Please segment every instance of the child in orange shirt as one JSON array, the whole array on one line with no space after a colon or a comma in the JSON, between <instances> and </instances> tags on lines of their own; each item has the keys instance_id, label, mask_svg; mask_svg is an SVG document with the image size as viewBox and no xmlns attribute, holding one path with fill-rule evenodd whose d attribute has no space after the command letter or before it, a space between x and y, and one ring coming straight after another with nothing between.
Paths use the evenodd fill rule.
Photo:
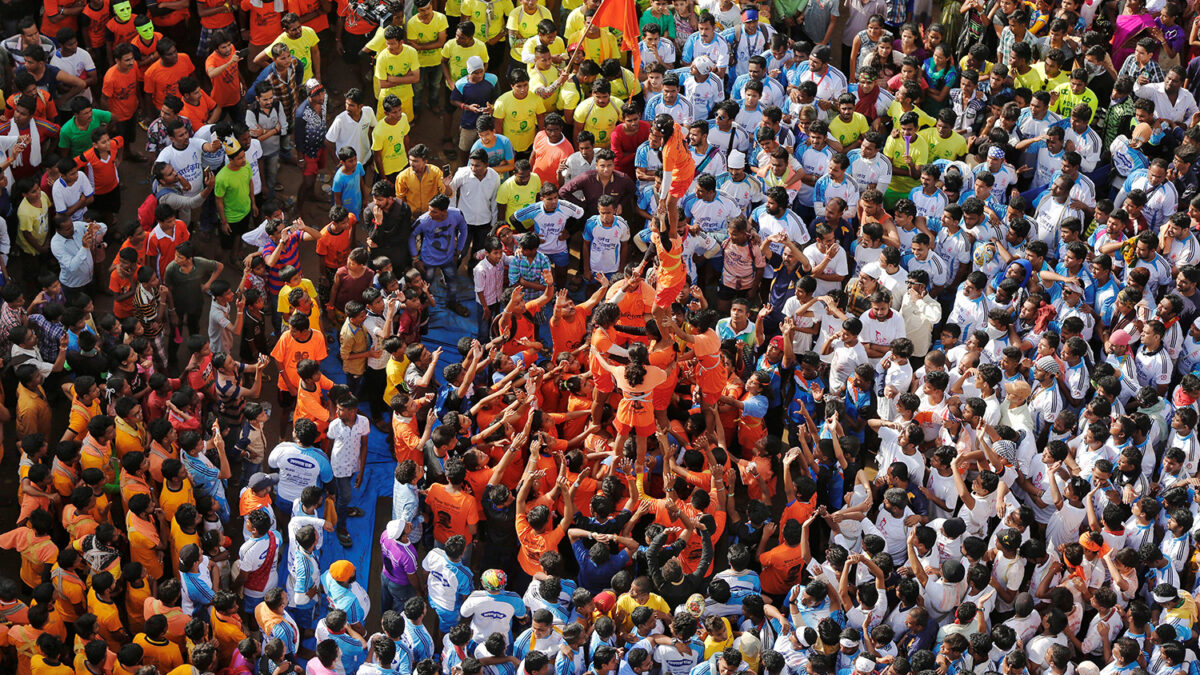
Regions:
<instances>
[{"instance_id":1,"label":"child in orange shirt","mask_svg":"<svg viewBox=\"0 0 1200 675\"><path fill-rule=\"evenodd\" d=\"M342 206L335 205L330 208L329 215L330 221L321 231L315 247L317 255L322 256L323 270L317 289L320 301L327 311L327 316L333 325L340 325L345 316L341 313L344 308L331 305L331 291L335 275L338 269L347 265L349 253L353 245L352 233L357 218Z\"/></svg>"},{"instance_id":2,"label":"child in orange shirt","mask_svg":"<svg viewBox=\"0 0 1200 675\"><path fill-rule=\"evenodd\" d=\"M299 380L296 409L296 418L306 418L314 420L323 440L333 415L333 398L327 394L335 384L321 373L318 362L311 359L303 359L298 364L296 369Z\"/></svg>"}]
</instances>

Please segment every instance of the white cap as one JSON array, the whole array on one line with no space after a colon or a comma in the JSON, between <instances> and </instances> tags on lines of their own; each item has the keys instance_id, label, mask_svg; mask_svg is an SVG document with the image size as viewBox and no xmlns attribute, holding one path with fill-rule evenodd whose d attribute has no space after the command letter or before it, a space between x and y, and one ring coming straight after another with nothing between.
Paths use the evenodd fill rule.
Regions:
<instances>
[{"instance_id":1,"label":"white cap","mask_svg":"<svg viewBox=\"0 0 1200 675\"><path fill-rule=\"evenodd\" d=\"M880 279L882 275L882 267L876 262L866 264L861 271L861 273L875 279Z\"/></svg>"},{"instance_id":2,"label":"white cap","mask_svg":"<svg viewBox=\"0 0 1200 675\"><path fill-rule=\"evenodd\" d=\"M1084 661L1076 667L1076 672L1079 675L1099 675L1100 669L1093 661Z\"/></svg>"},{"instance_id":3,"label":"white cap","mask_svg":"<svg viewBox=\"0 0 1200 675\"><path fill-rule=\"evenodd\" d=\"M746 166L746 157L745 153L739 150L732 150L729 154L727 161L727 168L732 169L744 169Z\"/></svg>"},{"instance_id":4,"label":"white cap","mask_svg":"<svg viewBox=\"0 0 1200 675\"><path fill-rule=\"evenodd\" d=\"M857 672L869 673L874 671L875 663L871 659L864 657L858 657L854 663L854 670Z\"/></svg>"},{"instance_id":5,"label":"white cap","mask_svg":"<svg viewBox=\"0 0 1200 675\"><path fill-rule=\"evenodd\" d=\"M467 69L468 73L472 73L476 71L485 69L485 65L482 59L478 56L472 56L468 58L467 65Z\"/></svg>"},{"instance_id":6,"label":"white cap","mask_svg":"<svg viewBox=\"0 0 1200 675\"><path fill-rule=\"evenodd\" d=\"M390 521L385 527L385 531L389 537L394 540L398 540L402 537L407 521L401 518Z\"/></svg>"},{"instance_id":7,"label":"white cap","mask_svg":"<svg viewBox=\"0 0 1200 675\"><path fill-rule=\"evenodd\" d=\"M693 61L693 65L701 75L706 75L712 71L714 64L710 58L702 55L698 57Z\"/></svg>"}]
</instances>

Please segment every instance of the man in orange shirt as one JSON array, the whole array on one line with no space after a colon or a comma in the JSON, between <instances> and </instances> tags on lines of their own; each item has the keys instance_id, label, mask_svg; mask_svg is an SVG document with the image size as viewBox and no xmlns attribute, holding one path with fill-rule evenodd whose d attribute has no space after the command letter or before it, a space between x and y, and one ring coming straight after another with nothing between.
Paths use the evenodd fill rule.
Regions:
<instances>
[{"instance_id":1,"label":"man in orange shirt","mask_svg":"<svg viewBox=\"0 0 1200 675\"><path fill-rule=\"evenodd\" d=\"M768 522L764 527L757 551L762 568L761 581L764 594L770 595L775 603L781 603L785 594L799 581L805 565L810 558L808 547L808 531L812 518L802 524L794 520L789 520L784 525L780 542L777 546L768 551L767 546L777 528L776 524Z\"/></svg>"},{"instance_id":2,"label":"man in orange shirt","mask_svg":"<svg viewBox=\"0 0 1200 675\"><path fill-rule=\"evenodd\" d=\"M433 393L420 398L414 398L405 392L398 392L391 402L393 412L392 423L394 454L398 463L411 459L419 468L424 466L423 446L428 441L436 419L436 410L432 407L428 410L424 433L418 433L416 415L420 409L433 401Z\"/></svg>"},{"instance_id":3,"label":"man in orange shirt","mask_svg":"<svg viewBox=\"0 0 1200 675\"><path fill-rule=\"evenodd\" d=\"M106 70L103 77L101 92L101 106L112 114L112 119L125 147L132 148L137 132L137 113L142 99L139 84L143 79L142 74L137 65L133 46L126 42L120 42L113 47L114 65ZM131 160L140 161L145 158L131 151L129 156Z\"/></svg>"},{"instance_id":4,"label":"man in orange shirt","mask_svg":"<svg viewBox=\"0 0 1200 675\"><path fill-rule=\"evenodd\" d=\"M121 208L121 195L118 172L125 140L121 137L112 138L106 128L102 127L92 131L91 135L92 147L80 155L75 161L79 167L86 170L94 190L94 197L90 209L99 214L102 222L115 222L115 217Z\"/></svg>"},{"instance_id":5,"label":"man in orange shirt","mask_svg":"<svg viewBox=\"0 0 1200 675\"><path fill-rule=\"evenodd\" d=\"M135 636L133 643L143 648L143 665L157 667L159 673L169 673L184 662L179 646L166 639L168 624L166 617L162 615L154 615L146 618L145 631Z\"/></svg>"},{"instance_id":6,"label":"man in orange shirt","mask_svg":"<svg viewBox=\"0 0 1200 675\"><path fill-rule=\"evenodd\" d=\"M56 562L59 551L58 547L51 541L50 535L54 527L53 515L39 508L30 515L27 526L19 527L0 535L0 548L18 551L21 557L20 577L23 583L32 588L49 580L51 567Z\"/></svg>"},{"instance_id":7,"label":"man in orange shirt","mask_svg":"<svg viewBox=\"0 0 1200 675\"><path fill-rule=\"evenodd\" d=\"M184 104L181 114L190 121L194 129L199 129L206 125L215 123L221 116L222 110L210 95L201 88L199 82L193 76L188 76L181 79L179 83L180 97Z\"/></svg>"},{"instance_id":8,"label":"man in orange shirt","mask_svg":"<svg viewBox=\"0 0 1200 675\"><path fill-rule=\"evenodd\" d=\"M222 29L213 33L210 39L213 49L206 59L204 65L212 85L211 95L214 102L226 113L232 116L244 93L244 89L239 70L240 56L234 46L230 34Z\"/></svg>"},{"instance_id":9,"label":"man in orange shirt","mask_svg":"<svg viewBox=\"0 0 1200 675\"><path fill-rule=\"evenodd\" d=\"M88 612L95 615L99 637L105 640L111 650L118 653L122 646L130 642L131 637L123 626L117 606L111 599L115 581L111 572L106 571L93 575L91 583L92 587L88 594L87 601Z\"/></svg>"},{"instance_id":10,"label":"man in orange shirt","mask_svg":"<svg viewBox=\"0 0 1200 675\"><path fill-rule=\"evenodd\" d=\"M257 2L253 0L241 0L241 9L247 13L249 26L249 46L247 52L252 55L256 55L265 49L282 31L281 21L283 13L276 10L273 2ZM249 65L252 73L262 69L251 61Z\"/></svg>"},{"instance_id":11,"label":"man in orange shirt","mask_svg":"<svg viewBox=\"0 0 1200 675\"><path fill-rule=\"evenodd\" d=\"M695 174L695 161L686 142L686 132L670 115L663 113L655 118L653 125L662 137L663 180L659 197L658 213L666 213L669 219L671 232L678 232L679 202L687 192L693 181Z\"/></svg>"},{"instance_id":12,"label":"man in orange shirt","mask_svg":"<svg viewBox=\"0 0 1200 675\"><path fill-rule=\"evenodd\" d=\"M594 277L600 285L596 292L583 303L576 304L568 297L565 289L558 292L549 324L552 338L553 356L556 362L559 354L577 349L585 343L584 339L587 334L587 322L593 310L605 296L610 283L606 276L597 272Z\"/></svg>"},{"instance_id":13,"label":"man in orange shirt","mask_svg":"<svg viewBox=\"0 0 1200 675\"><path fill-rule=\"evenodd\" d=\"M437 484L431 485L426 496L426 503L433 515L433 531L435 544L442 547L451 536L461 535L466 539L467 551L463 557L470 558L470 547L477 533L480 516L478 502L463 489L467 475L466 467L461 459L454 458L447 461L445 465L445 474L448 484Z\"/></svg>"},{"instance_id":14,"label":"man in orange shirt","mask_svg":"<svg viewBox=\"0 0 1200 675\"><path fill-rule=\"evenodd\" d=\"M542 442L539 437L530 441L530 457L523 480L516 497L516 530L520 547L518 561L523 571L531 578L542 571L539 558L548 551L556 551L561 540L565 535L575 513L574 496L579 486L578 480L569 484L564 476L557 482L564 495L564 514L557 526L552 526L551 519L552 515L548 507L540 505L527 510L527 500L532 483Z\"/></svg>"},{"instance_id":15,"label":"man in orange shirt","mask_svg":"<svg viewBox=\"0 0 1200 675\"><path fill-rule=\"evenodd\" d=\"M279 400L282 407L287 410L295 407L300 378L297 372L297 366L301 360L310 359L319 362L325 359L327 355L325 339L322 333L311 329L308 315L296 311L288 320L289 330L282 335L270 354L280 371L278 380Z\"/></svg>"},{"instance_id":16,"label":"man in orange shirt","mask_svg":"<svg viewBox=\"0 0 1200 675\"><path fill-rule=\"evenodd\" d=\"M196 53L198 58L205 59L209 51L217 46L217 42L214 38L217 32L227 33L236 30L234 9L236 4L233 0L198 0L196 12L200 19L201 28ZM159 669L163 673L167 672Z\"/></svg>"},{"instance_id":17,"label":"man in orange shirt","mask_svg":"<svg viewBox=\"0 0 1200 675\"><path fill-rule=\"evenodd\" d=\"M166 96L170 94L180 96L179 83L185 77L193 74L195 70L189 55L179 53L174 41L169 38L162 38L155 47L160 59L146 69L144 79L144 90L149 95L154 109L160 109Z\"/></svg>"}]
</instances>

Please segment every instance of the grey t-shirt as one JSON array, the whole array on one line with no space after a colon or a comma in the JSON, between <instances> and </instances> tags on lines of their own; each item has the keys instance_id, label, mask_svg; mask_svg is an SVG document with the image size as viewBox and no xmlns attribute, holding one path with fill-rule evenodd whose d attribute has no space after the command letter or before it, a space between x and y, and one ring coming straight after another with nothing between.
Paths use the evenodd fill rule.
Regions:
<instances>
[{"instance_id":1,"label":"grey t-shirt","mask_svg":"<svg viewBox=\"0 0 1200 675\"><path fill-rule=\"evenodd\" d=\"M838 0L810 0L804 12L803 24L805 33L813 43L823 41L830 24L840 13Z\"/></svg>"},{"instance_id":2,"label":"grey t-shirt","mask_svg":"<svg viewBox=\"0 0 1200 675\"><path fill-rule=\"evenodd\" d=\"M205 294L201 287L217 268L218 263L209 259L196 256L193 260L193 269L189 272L183 272L177 262L168 263L164 277L164 283L171 291L176 312L189 314L198 313L203 310Z\"/></svg>"}]
</instances>

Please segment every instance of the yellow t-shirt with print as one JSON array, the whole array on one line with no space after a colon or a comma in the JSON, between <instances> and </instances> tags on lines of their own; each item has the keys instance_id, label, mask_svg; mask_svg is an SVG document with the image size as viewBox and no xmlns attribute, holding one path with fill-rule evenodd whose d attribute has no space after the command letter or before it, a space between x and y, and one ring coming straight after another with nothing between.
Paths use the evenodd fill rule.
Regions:
<instances>
[{"instance_id":1,"label":"yellow t-shirt with print","mask_svg":"<svg viewBox=\"0 0 1200 675\"><path fill-rule=\"evenodd\" d=\"M417 15L411 16L406 25L406 35L408 40L418 43L426 43L435 41L441 32L448 30L448 22L446 15L435 11L429 23L422 22ZM441 56L438 49L430 49L428 50L417 50L419 66L423 68L441 65Z\"/></svg>"},{"instance_id":2,"label":"yellow t-shirt with print","mask_svg":"<svg viewBox=\"0 0 1200 675\"><path fill-rule=\"evenodd\" d=\"M915 166L919 168L931 161L930 146L923 136L918 133L908 144L902 136L889 136L884 148L884 154L892 163L894 168L906 168L908 164L905 160L906 150L911 156ZM894 173L889 187L889 191L907 193L919 184L919 178L903 176Z\"/></svg>"},{"instance_id":3,"label":"yellow t-shirt with print","mask_svg":"<svg viewBox=\"0 0 1200 675\"><path fill-rule=\"evenodd\" d=\"M535 39L526 39L522 48L521 61L532 66L535 62L537 45L542 43L539 37ZM567 54L566 44L561 37L556 36L547 47L551 56L558 56Z\"/></svg>"},{"instance_id":4,"label":"yellow t-shirt with print","mask_svg":"<svg viewBox=\"0 0 1200 675\"><path fill-rule=\"evenodd\" d=\"M497 192L497 203L506 207L506 213L510 216L519 210L537 201L539 192L542 184L540 177L536 174L531 174L529 181L524 185L518 184L515 176L511 176L502 183Z\"/></svg>"},{"instance_id":5,"label":"yellow t-shirt with print","mask_svg":"<svg viewBox=\"0 0 1200 675\"><path fill-rule=\"evenodd\" d=\"M1063 69L1059 70L1058 74L1052 77L1048 76L1046 72L1045 62L1040 62L1033 65L1034 70L1038 72L1042 79L1041 87L1043 91L1052 91L1061 85L1069 82L1069 72Z\"/></svg>"},{"instance_id":6,"label":"yellow t-shirt with print","mask_svg":"<svg viewBox=\"0 0 1200 675\"><path fill-rule=\"evenodd\" d=\"M951 160L958 160L965 156L968 150L966 139L956 131L952 131L950 138L942 138L934 127L920 130L917 134L925 139L929 146L930 160L944 159Z\"/></svg>"},{"instance_id":7,"label":"yellow t-shirt with print","mask_svg":"<svg viewBox=\"0 0 1200 675\"><path fill-rule=\"evenodd\" d=\"M538 33L538 24L543 20L554 20L550 10L542 6L537 6L535 13L531 15L526 12L523 5L518 5L509 13L505 28L509 31L510 53L512 58L517 61L521 60L525 43L532 40L536 41ZM515 31L519 37L514 38L511 33Z\"/></svg>"},{"instance_id":8,"label":"yellow t-shirt with print","mask_svg":"<svg viewBox=\"0 0 1200 675\"><path fill-rule=\"evenodd\" d=\"M853 112L850 121L843 121L840 115L833 115L828 124L830 135L835 138L844 146L854 143L860 137L869 131L870 125L864 115L858 112Z\"/></svg>"},{"instance_id":9,"label":"yellow t-shirt with print","mask_svg":"<svg viewBox=\"0 0 1200 675\"><path fill-rule=\"evenodd\" d=\"M268 54L274 44L281 43L287 46L292 56L300 61L304 69L304 81L314 77L311 54L312 48L318 46L320 41L315 31L311 28L304 26L301 31L301 36L293 40L286 32L282 32L265 50Z\"/></svg>"},{"instance_id":10,"label":"yellow t-shirt with print","mask_svg":"<svg viewBox=\"0 0 1200 675\"><path fill-rule=\"evenodd\" d=\"M494 106L493 117L503 122L503 133L512 143L514 151L523 152L531 147L537 131L537 117L542 107L540 97L531 92L527 93L524 99L518 99L513 92L509 91L499 97Z\"/></svg>"},{"instance_id":11,"label":"yellow t-shirt with print","mask_svg":"<svg viewBox=\"0 0 1200 675\"><path fill-rule=\"evenodd\" d=\"M385 117L379 120L373 132L372 150L379 153L383 167L383 173L390 175L403 170L408 166L408 161L404 141L410 130L410 125L407 115L402 114L400 120L395 124L389 124Z\"/></svg>"},{"instance_id":12,"label":"yellow t-shirt with print","mask_svg":"<svg viewBox=\"0 0 1200 675\"><path fill-rule=\"evenodd\" d=\"M608 147L610 143L611 133L621 121L621 108L623 104L622 100L614 96L610 96L609 104L603 107L599 106L594 98L590 97L575 108L573 116L574 122L582 125L584 129L592 133L597 147Z\"/></svg>"},{"instance_id":13,"label":"yellow t-shirt with print","mask_svg":"<svg viewBox=\"0 0 1200 675\"><path fill-rule=\"evenodd\" d=\"M400 52L396 54L391 53L386 47L378 53L374 73L374 84L377 100L381 100L391 93L402 99L413 99L413 84L401 84L390 87L382 88L380 83L384 78L405 76L420 69L418 53L415 49L407 44L402 44Z\"/></svg>"},{"instance_id":14,"label":"yellow t-shirt with print","mask_svg":"<svg viewBox=\"0 0 1200 675\"><path fill-rule=\"evenodd\" d=\"M887 109L887 113L893 123L893 128L899 128L899 123L900 117L906 113L898 100L893 100ZM934 118L921 109L920 107L914 106L913 110L908 112L915 112L918 116L918 129L922 128L935 126L936 122Z\"/></svg>"},{"instance_id":15,"label":"yellow t-shirt with print","mask_svg":"<svg viewBox=\"0 0 1200 675\"><path fill-rule=\"evenodd\" d=\"M611 95L626 101L642 92L642 87L636 76L628 68L622 68L621 78L617 79L609 80L611 91Z\"/></svg>"},{"instance_id":16,"label":"yellow t-shirt with print","mask_svg":"<svg viewBox=\"0 0 1200 675\"><path fill-rule=\"evenodd\" d=\"M536 66L531 64L527 69L530 79L530 95L538 98L539 102L538 114L544 114L557 109L559 100L559 89L554 89L550 95L544 98L534 92L539 88L550 90L560 73L559 69L553 65L544 71L539 70Z\"/></svg>"},{"instance_id":17,"label":"yellow t-shirt with print","mask_svg":"<svg viewBox=\"0 0 1200 675\"><path fill-rule=\"evenodd\" d=\"M610 58L622 58L622 53L619 43L612 33L607 28L601 28L599 36L595 38L585 37L582 28L576 32L568 32L570 44L582 43L580 49L587 58L598 64L602 64L606 60Z\"/></svg>"},{"instance_id":18,"label":"yellow t-shirt with print","mask_svg":"<svg viewBox=\"0 0 1200 675\"><path fill-rule=\"evenodd\" d=\"M463 46L455 40L450 40L442 47L441 54L443 59L447 61L452 81L445 83L449 87L453 86L454 82L467 75L467 61L472 56L479 56L487 65L488 57L486 43L476 38L470 46Z\"/></svg>"},{"instance_id":19,"label":"yellow t-shirt with print","mask_svg":"<svg viewBox=\"0 0 1200 675\"><path fill-rule=\"evenodd\" d=\"M462 0L461 5L462 16L472 21L476 28L475 38L479 40L488 41L505 31L508 17L514 6L511 0L498 0L489 3L481 0Z\"/></svg>"}]
</instances>

